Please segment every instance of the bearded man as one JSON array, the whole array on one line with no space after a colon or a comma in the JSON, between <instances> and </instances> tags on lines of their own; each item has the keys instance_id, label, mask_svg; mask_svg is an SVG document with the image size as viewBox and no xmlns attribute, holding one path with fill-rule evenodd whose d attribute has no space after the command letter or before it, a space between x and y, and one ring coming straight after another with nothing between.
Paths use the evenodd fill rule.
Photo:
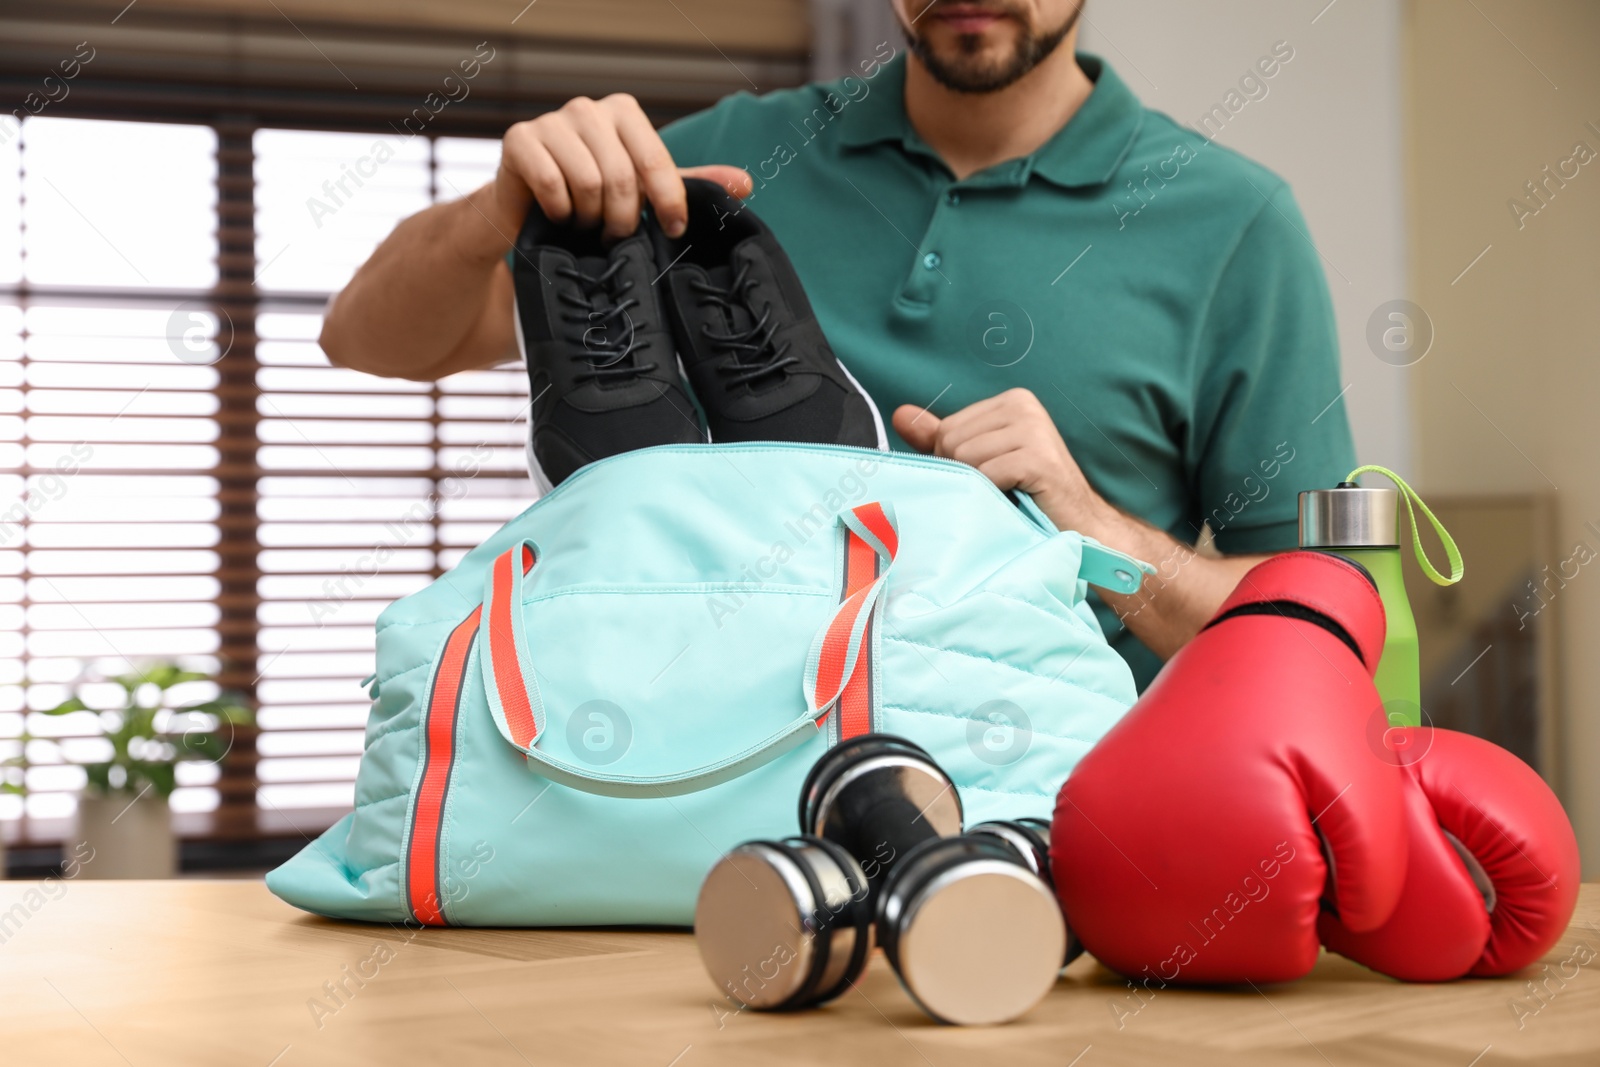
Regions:
<instances>
[{"instance_id":1,"label":"bearded man","mask_svg":"<svg viewBox=\"0 0 1600 1067\"><path fill-rule=\"evenodd\" d=\"M882 42L845 79L755 96L741 92L657 132L633 97L581 98L508 130L496 179L462 200L433 207L401 223L330 306L321 343L334 362L376 374L424 380L517 359L513 279L506 258L530 208L620 241L636 231L646 204L669 237L680 235L689 219L684 176L710 178L743 198L782 241L838 359L893 423L888 443L972 464L1002 489L1027 491L1053 521L1157 566L1139 595L1095 591L1102 626L1142 686L1205 622L1245 572L1266 554L1296 546L1296 490L1335 484L1354 466L1329 295L1317 253L1287 185L1267 170L1143 105L1106 62L1076 50L1083 0L893 0L905 40ZM1194 551L1207 526L1215 551Z\"/></svg>"}]
</instances>

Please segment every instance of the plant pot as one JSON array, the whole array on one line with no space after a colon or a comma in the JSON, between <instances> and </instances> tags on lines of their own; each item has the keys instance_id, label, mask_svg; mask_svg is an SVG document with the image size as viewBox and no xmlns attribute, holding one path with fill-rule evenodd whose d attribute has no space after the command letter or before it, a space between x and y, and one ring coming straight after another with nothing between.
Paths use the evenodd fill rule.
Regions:
<instances>
[{"instance_id":1,"label":"plant pot","mask_svg":"<svg viewBox=\"0 0 1600 1067\"><path fill-rule=\"evenodd\" d=\"M176 877L177 869L177 842L172 830L169 806L165 799L148 793L137 799L131 794L118 793L108 796L79 796L77 840L86 843L80 877L94 879L160 879Z\"/></svg>"}]
</instances>

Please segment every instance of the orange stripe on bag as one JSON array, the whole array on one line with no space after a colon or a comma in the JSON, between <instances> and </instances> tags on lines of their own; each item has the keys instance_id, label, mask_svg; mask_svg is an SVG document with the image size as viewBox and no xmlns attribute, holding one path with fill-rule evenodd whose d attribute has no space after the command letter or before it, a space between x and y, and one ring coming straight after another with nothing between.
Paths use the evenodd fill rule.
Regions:
<instances>
[{"instance_id":1,"label":"orange stripe on bag","mask_svg":"<svg viewBox=\"0 0 1600 1067\"><path fill-rule=\"evenodd\" d=\"M455 756L456 725L467 659L480 624L482 611L481 605L451 632L439 664L429 701L423 739L423 774L415 806L408 853L407 886L410 910L417 922L427 925L446 926L440 895L438 845L445 801Z\"/></svg>"},{"instance_id":2,"label":"orange stripe on bag","mask_svg":"<svg viewBox=\"0 0 1600 1067\"><path fill-rule=\"evenodd\" d=\"M528 695L528 689L515 648L511 613L520 606L511 604L513 549L501 555L493 564L493 604L489 633L491 654L495 665L494 678L503 711L514 743L521 747L528 747L537 736L537 726ZM522 548L523 574L529 573L534 563L533 552L525 544Z\"/></svg>"},{"instance_id":3,"label":"orange stripe on bag","mask_svg":"<svg viewBox=\"0 0 1600 1067\"><path fill-rule=\"evenodd\" d=\"M851 633L857 617L865 604L865 597L856 596L848 598L831 621L822 645L817 671L817 692L832 693L837 689L847 662Z\"/></svg>"},{"instance_id":4,"label":"orange stripe on bag","mask_svg":"<svg viewBox=\"0 0 1600 1067\"><path fill-rule=\"evenodd\" d=\"M853 513L884 545L891 559L898 553L898 535L893 525L885 514L881 504L875 502L852 509Z\"/></svg>"},{"instance_id":5,"label":"orange stripe on bag","mask_svg":"<svg viewBox=\"0 0 1600 1067\"><path fill-rule=\"evenodd\" d=\"M869 619L863 634L859 661L840 698L840 741L846 740L872 731L871 710L872 649L874 620ZM845 596L849 597L865 589L876 579L879 558L875 550L852 531L848 531L846 557ZM888 529L889 536L886 540L878 527L862 514L863 522L894 551L894 534L892 528ZM883 518L881 510L874 507L879 519ZM886 520L881 527L889 528Z\"/></svg>"}]
</instances>

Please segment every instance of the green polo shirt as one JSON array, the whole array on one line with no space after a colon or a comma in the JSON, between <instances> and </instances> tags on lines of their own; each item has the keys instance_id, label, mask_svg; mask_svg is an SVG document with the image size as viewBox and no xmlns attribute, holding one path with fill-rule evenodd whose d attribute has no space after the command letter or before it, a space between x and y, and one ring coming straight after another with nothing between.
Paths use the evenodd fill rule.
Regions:
<instances>
[{"instance_id":1,"label":"green polo shirt","mask_svg":"<svg viewBox=\"0 0 1600 1067\"><path fill-rule=\"evenodd\" d=\"M910 125L904 109L904 57L864 63L861 76L758 96L740 93L661 132L678 165L742 165L756 179L749 205L772 227L793 261L834 350L885 413L911 402L945 415L1013 387L1028 388L1042 401L1089 481L1110 503L1191 544L1208 521L1223 552L1246 553L1294 548L1298 490L1333 486L1356 465L1340 385L1334 318L1322 267L1289 188L1271 172L1141 104L1109 65L1079 56L1096 87L1071 121L1039 150L958 181ZM1107 636L1132 667L1142 689L1160 662L1101 604L1096 604Z\"/></svg>"}]
</instances>

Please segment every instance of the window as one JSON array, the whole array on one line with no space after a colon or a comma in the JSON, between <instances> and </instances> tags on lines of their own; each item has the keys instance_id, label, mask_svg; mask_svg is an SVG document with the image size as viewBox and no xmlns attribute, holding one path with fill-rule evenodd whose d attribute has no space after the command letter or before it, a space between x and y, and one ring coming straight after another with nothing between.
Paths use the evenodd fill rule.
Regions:
<instances>
[{"instance_id":1,"label":"window","mask_svg":"<svg viewBox=\"0 0 1600 1067\"><path fill-rule=\"evenodd\" d=\"M322 305L402 216L481 185L498 165L498 141L158 124L30 116L0 150L0 757L14 753L21 730L57 740L30 745L29 797L0 796L0 819L68 817L84 775L76 766L102 751L87 714L57 719L27 713L59 703L80 673L122 673L130 661L176 658L258 697L262 731L251 752L237 752L221 767L188 767L172 800L176 812L201 813L229 803L268 812L349 807L368 703L357 682L372 670L372 624L384 604L427 583L532 499L520 447L526 383L521 367L459 375L432 385L374 378L330 366L316 344ZM177 699L210 695L199 682Z\"/></svg>"},{"instance_id":2,"label":"window","mask_svg":"<svg viewBox=\"0 0 1600 1067\"><path fill-rule=\"evenodd\" d=\"M0 308L0 427L0 565L4 622L0 634L0 737L18 737L26 710L55 706L85 665L115 674L126 662L159 656L203 660L216 652L216 409L214 368L176 360L166 341L172 306L187 295L204 296L216 283L216 134L206 127L29 118L6 151L0 253L6 296ZM37 741L28 754L41 764L28 773L30 815L68 816L84 775L73 764L102 754L87 715L57 720L34 714L26 725L32 734L61 742ZM215 768L189 768L172 803L180 810L213 804ZM0 814L16 817L23 798L4 796ZM111 701L113 693L90 689L90 702ZM107 159L117 159L116 181L106 181Z\"/></svg>"},{"instance_id":3,"label":"window","mask_svg":"<svg viewBox=\"0 0 1600 1067\"><path fill-rule=\"evenodd\" d=\"M255 133L258 279L264 306L257 320L260 557L261 736L258 772L262 805L277 808L348 806L368 705L356 682L372 670L373 622L388 601L424 586L530 501L517 420L525 406L526 380L521 367L457 375L436 385L377 378L330 366L315 343L325 296L340 286L399 219L438 200L453 199L488 181L498 163L498 142L263 130ZM440 488L446 477L470 470L470 485L459 497Z\"/></svg>"}]
</instances>

